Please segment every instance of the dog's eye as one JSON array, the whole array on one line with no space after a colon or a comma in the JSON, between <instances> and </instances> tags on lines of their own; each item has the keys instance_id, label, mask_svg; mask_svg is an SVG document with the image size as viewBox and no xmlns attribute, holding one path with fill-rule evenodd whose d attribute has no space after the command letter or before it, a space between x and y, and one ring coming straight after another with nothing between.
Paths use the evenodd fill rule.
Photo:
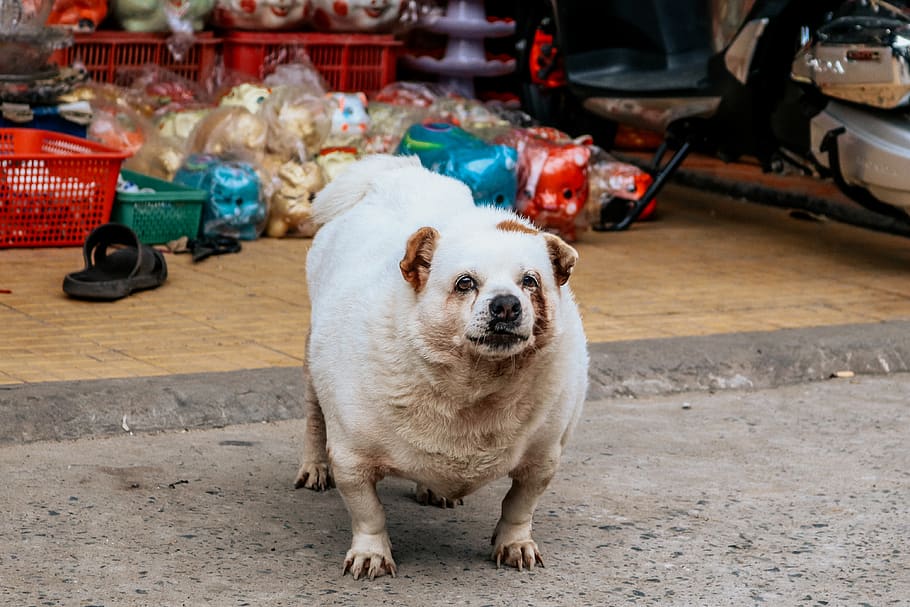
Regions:
<instances>
[{"instance_id":1,"label":"dog's eye","mask_svg":"<svg viewBox=\"0 0 910 607\"><path fill-rule=\"evenodd\" d=\"M526 274L522 279L522 287L530 289L534 289L539 287L539 283L537 279L534 275L530 274Z\"/></svg>"},{"instance_id":2,"label":"dog's eye","mask_svg":"<svg viewBox=\"0 0 910 607\"><path fill-rule=\"evenodd\" d=\"M476 286L476 282L471 276L465 275L461 275L456 281L455 286L455 290L459 292L465 293L474 290Z\"/></svg>"}]
</instances>

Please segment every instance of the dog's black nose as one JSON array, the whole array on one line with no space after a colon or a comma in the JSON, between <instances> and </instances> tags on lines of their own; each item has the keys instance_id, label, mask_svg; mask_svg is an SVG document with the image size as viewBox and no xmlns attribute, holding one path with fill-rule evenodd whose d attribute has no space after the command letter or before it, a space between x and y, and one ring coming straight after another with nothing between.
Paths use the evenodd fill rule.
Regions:
<instances>
[{"instance_id":1,"label":"dog's black nose","mask_svg":"<svg viewBox=\"0 0 910 607\"><path fill-rule=\"evenodd\" d=\"M520 300L515 296L510 294L508 295L497 295L490 301L489 308L493 323L514 322L520 319L522 311Z\"/></svg>"}]
</instances>

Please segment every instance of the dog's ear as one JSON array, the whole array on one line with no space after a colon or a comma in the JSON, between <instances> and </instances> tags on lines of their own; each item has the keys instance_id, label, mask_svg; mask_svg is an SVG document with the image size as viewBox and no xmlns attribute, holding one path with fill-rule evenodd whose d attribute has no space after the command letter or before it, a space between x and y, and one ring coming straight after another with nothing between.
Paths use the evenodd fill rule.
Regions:
<instances>
[{"instance_id":1,"label":"dog's ear","mask_svg":"<svg viewBox=\"0 0 910 607\"><path fill-rule=\"evenodd\" d=\"M426 284L429 274L432 257L435 250L439 235L438 231L431 227L422 227L409 237L406 247L405 254L399 265L402 274L405 280L411 284L415 291L419 293Z\"/></svg>"},{"instance_id":2,"label":"dog's ear","mask_svg":"<svg viewBox=\"0 0 910 607\"><path fill-rule=\"evenodd\" d=\"M548 233L543 233L553 267L554 274L557 284L561 286L567 283L578 258L578 254L576 250L559 237Z\"/></svg>"}]
</instances>

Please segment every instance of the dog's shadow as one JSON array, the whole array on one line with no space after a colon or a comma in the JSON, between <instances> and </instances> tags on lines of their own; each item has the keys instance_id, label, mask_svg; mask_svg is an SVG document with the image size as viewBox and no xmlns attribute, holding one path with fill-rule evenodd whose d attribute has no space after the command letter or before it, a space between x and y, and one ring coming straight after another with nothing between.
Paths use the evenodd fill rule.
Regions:
<instances>
[{"instance_id":1,"label":"dog's shadow","mask_svg":"<svg viewBox=\"0 0 910 607\"><path fill-rule=\"evenodd\" d=\"M399 567L408 566L409 571L416 572L412 567L457 567L462 569L472 564L496 566L490 561L492 533L499 516L501 500L510 486L507 480L494 483L465 498L464 504L449 508L420 504L415 499L414 483L400 479L385 479L379 483L377 490L386 514L388 532L393 546L393 553ZM325 525L320 535L325 544L322 549L343 555L349 547L350 535L350 520L339 493L335 489L321 494L300 489L304 494L302 507L318 510Z\"/></svg>"}]
</instances>

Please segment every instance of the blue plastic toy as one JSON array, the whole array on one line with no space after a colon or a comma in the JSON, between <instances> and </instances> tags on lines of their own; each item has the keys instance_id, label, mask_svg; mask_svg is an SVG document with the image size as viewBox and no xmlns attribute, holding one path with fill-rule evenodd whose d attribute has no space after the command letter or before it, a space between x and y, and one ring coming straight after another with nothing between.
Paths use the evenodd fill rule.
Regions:
<instances>
[{"instance_id":1,"label":"blue plastic toy","mask_svg":"<svg viewBox=\"0 0 910 607\"><path fill-rule=\"evenodd\" d=\"M260 194L260 181L256 172L249 163L225 160L207 154L191 154L176 174L173 182L208 192L208 198L203 207L202 222L202 235L207 236L232 236L244 240L255 240L261 231L267 218L267 208Z\"/></svg>"},{"instance_id":2,"label":"blue plastic toy","mask_svg":"<svg viewBox=\"0 0 910 607\"><path fill-rule=\"evenodd\" d=\"M503 208L513 208L517 192L517 153L515 149L505 145L489 144L460 128L448 123L414 124L407 130L398 147L397 154L418 156L423 166L433 171L459 180L470 187L476 205L490 205Z\"/></svg>"}]
</instances>

